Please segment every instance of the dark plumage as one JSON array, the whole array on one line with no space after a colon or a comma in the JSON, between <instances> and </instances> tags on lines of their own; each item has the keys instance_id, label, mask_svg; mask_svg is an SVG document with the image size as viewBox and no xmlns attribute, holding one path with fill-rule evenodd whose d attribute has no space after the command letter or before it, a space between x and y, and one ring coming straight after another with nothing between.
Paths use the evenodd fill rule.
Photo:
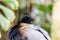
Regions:
<instances>
[{"instance_id":1,"label":"dark plumage","mask_svg":"<svg viewBox=\"0 0 60 40\"><path fill-rule=\"evenodd\" d=\"M19 25L15 25L14 27L10 29L9 33L8 37L9 35L9 40L27 40L27 36L25 39L22 39L22 36L18 29L19 27L20 29ZM18 24L21 23L31 23L32 20L31 17L30 17L26 15L26 16L23 17L21 21L18 22Z\"/></svg>"},{"instance_id":2,"label":"dark plumage","mask_svg":"<svg viewBox=\"0 0 60 40\"><path fill-rule=\"evenodd\" d=\"M23 33L27 32L27 35L26 36L22 36L23 34L21 36L21 31L19 31L20 26L19 25L15 25L14 27L10 29L9 33L8 37L9 35L9 40L50 40L50 38L47 32L41 28L37 26L30 24L32 19L28 16L24 16L20 22L18 23L29 23L29 25L25 27L25 28L29 29L27 28L31 29L28 33L25 29L24 31L26 32ZM32 31L32 29L33 29L33 30Z\"/></svg>"},{"instance_id":3,"label":"dark plumage","mask_svg":"<svg viewBox=\"0 0 60 40\"><path fill-rule=\"evenodd\" d=\"M22 20L18 22L18 24L21 23L26 23L31 24L32 22L32 18L30 16L26 15L22 17L24 18L20 19Z\"/></svg>"},{"instance_id":4,"label":"dark plumage","mask_svg":"<svg viewBox=\"0 0 60 40\"><path fill-rule=\"evenodd\" d=\"M9 33L8 37L9 35L9 40L22 40L21 35L21 34L18 30L18 25L16 25L11 29L10 29Z\"/></svg>"}]
</instances>

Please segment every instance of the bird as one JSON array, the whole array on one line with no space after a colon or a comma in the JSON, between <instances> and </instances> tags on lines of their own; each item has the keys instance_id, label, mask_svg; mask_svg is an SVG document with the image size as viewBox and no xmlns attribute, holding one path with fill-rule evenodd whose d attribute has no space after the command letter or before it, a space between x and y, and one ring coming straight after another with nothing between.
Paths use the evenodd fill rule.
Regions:
<instances>
[{"instance_id":1,"label":"bird","mask_svg":"<svg viewBox=\"0 0 60 40\"><path fill-rule=\"evenodd\" d=\"M16 25L9 30L8 35L8 39L11 40L28 40L26 39L22 39L22 35L19 31L18 28L20 28L18 24L19 24L22 23L28 23L29 24L30 23L31 25L31 19L32 21L31 17L30 17L26 15L21 19L23 20L19 21L17 25Z\"/></svg>"},{"instance_id":2,"label":"bird","mask_svg":"<svg viewBox=\"0 0 60 40\"><path fill-rule=\"evenodd\" d=\"M49 35L45 30L40 27L33 24L32 23L32 18L30 16L24 15L26 16L22 16L24 17L20 20L22 21L19 21L17 25L16 24L13 28L12 27L8 33L9 40L51 40ZM24 25L22 24L26 24L28 25L21 26L21 24Z\"/></svg>"}]
</instances>

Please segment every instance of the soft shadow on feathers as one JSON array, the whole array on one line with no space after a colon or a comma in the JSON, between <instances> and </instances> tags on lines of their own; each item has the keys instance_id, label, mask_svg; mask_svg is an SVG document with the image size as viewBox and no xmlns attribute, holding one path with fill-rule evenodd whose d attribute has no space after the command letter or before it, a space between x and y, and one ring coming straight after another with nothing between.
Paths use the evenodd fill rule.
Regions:
<instances>
[{"instance_id":1,"label":"soft shadow on feathers","mask_svg":"<svg viewBox=\"0 0 60 40\"><path fill-rule=\"evenodd\" d=\"M26 39L23 39L21 34L18 29L19 28L20 28L18 24L20 23L27 23L31 24L32 18L26 15L20 20L22 21L19 21L17 25L14 26L14 27L10 29L9 33L8 37L9 35L9 40L27 40L27 37L24 38Z\"/></svg>"}]
</instances>

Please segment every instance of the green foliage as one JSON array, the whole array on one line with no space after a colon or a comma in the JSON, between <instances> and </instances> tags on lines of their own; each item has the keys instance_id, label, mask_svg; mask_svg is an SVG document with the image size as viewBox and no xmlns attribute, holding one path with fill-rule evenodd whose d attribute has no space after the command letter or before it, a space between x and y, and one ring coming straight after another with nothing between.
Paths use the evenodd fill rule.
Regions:
<instances>
[{"instance_id":1,"label":"green foliage","mask_svg":"<svg viewBox=\"0 0 60 40\"><path fill-rule=\"evenodd\" d=\"M14 10L17 10L18 8L18 1L16 0L3 0L4 2Z\"/></svg>"},{"instance_id":2,"label":"green foliage","mask_svg":"<svg viewBox=\"0 0 60 40\"><path fill-rule=\"evenodd\" d=\"M49 4L46 8L47 10L50 14L51 16L52 14L52 10L53 4Z\"/></svg>"},{"instance_id":3,"label":"green foliage","mask_svg":"<svg viewBox=\"0 0 60 40\"><path fill-rule=\"evenodd\" d=\"M52 30L50 28L51 24L46 18L46 16L45 18L47 11L50 15L51 17L52 13L52 10L53 4L48 4L50 5L45 6L47 5L37 5L38 9L43 12L42 15L39 16L43 16L41 18L42 22L43 20L42 27L44 29L50 34L50 30ZM44 24L45 24L45 25L44 26Z\"/></svg>"},{"instance_id":4,"label":"green foliage","mask_svg":"<svg viewBox=\"0 0 60 40\"><path fill-rule=\"evenodd\" d=\"M4 6L0 4L0 11L2 10L3 11L3 13L2 12L0 12L0 25L1 25L2 30L7 31L10 27L10 23L13 22L15 18L15 14L13 10L17 10L18 6L17 0L1 0L4 1L6 3L6 5L10 6L13 10L10 9L5 6ZM5 14L3 15L3 14ZM4 15L6 15L4 16Z\"/></svg>"},{"instance_id":5,"label":"green foliage","mask_svg":"<svg viewBox=\"0 0 60 40\"><path fill-rule=\"evenodd\" d=\"M40 11L45 12L46 10L44 5L40 5L38 8Z\"/></svg>"},{"instance_id":6,"label":"green foliage","mask_svg":"<svg viewBox=\"0 0 60 40\"><path fill-rule=\"evenodd\" d=\"M4 12L5 16L2 15L2 13L0 13L0 18L2 18L0 19L0 24L3 30L7 31L9 29L9 24L10 24L10 22L12 22L15 19L15 15L14 15L15 13L12 10L0 4L0 9ZM48 21L46 21L46 18L45 18L46 13L48 12L49 13L52 14L52 7L54 5L50 4L46 6L41 4L39 4L39 5L35 3L35 4L33 4L35 7L37 7L38 10L42 11L42 12L40 16L42 21L45 23L47 23L49 26L46 26L46 25L42 25L42 27L50 33L50 29L49 28L50 28L50 23ZM22 15L24 15L24 13L27 10L23 8L22 10L21 6L23 2L22 2L22 0L19 0L17 1L17 0L1 0L4 1L6 3L6 5L10 6L13 10L17 10L18 9L18 2L19 2L20 14L19 14L19 21L22 18ZM26 0L27 2L29 2ZM20 15L20 14L22 14ZM5 17L5 16L7 16ZM48 23L47 22L48 22ZM2 25L3 24L3 25Z\"/></svg>"},{"instance_id":7,"label":"green foliage","mask_svg":"<svg viewBox=\"0 0 60 40\"><path fill-rule=\"evenodd\" d=\"M0 22L1 28L5 31L7 31L9 29L9 25L10 23L0 12Z\"/></svg>"},{"instance_id":8,"label":"green foliage","mask_svg":"<svg viewBox=\"0 0 60 40\"><path fill-rule=\"evenodd\" d=\"M13 20L15 19L15 15L14 15L14 12L11 10L3 6L3 5L0 5L0 8L4 13L5 16L2 15L2 13L0 13L0 24L3 30L6 31L9 29L9 26L10 26L10 22L13 22ZM5 16L7 16L5 17Z\"/></svg>"},{"instance_id":9,"label":"green foliage","mask_svg":"<svg viewBox=\"0 0 60 40\"><path fill-rule=\"evenodd\" d=\"M14 12L11 10L7 8L2 5L0 5L0 9L3 10L4 13L9 21L12 22L15 18Z\"/></svg>"},{"instance_id":10,"label":"green foliage","mask_svg":"<svg viewBox=\"0 0 60 40\"><path fill-rule=\"evenodd\" d=\"M37 5L35 4L39 10L45 13L46 12L52 13L52 9L53 5L52 4L46 5L48 6L42 5Z\"/></svg>"}]
</instances>

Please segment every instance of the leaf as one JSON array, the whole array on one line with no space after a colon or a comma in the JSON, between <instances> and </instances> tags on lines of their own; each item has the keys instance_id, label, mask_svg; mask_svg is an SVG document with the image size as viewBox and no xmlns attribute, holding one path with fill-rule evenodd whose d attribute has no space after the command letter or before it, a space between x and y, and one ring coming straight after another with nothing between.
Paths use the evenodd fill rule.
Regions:
<instances>
[{"instance_id":1,"label":"leaf","mask_svg":"<svg viewBox=\"0 0 60 40\"><path fill-rule=\"evenodd\" d=\"M46 10L44 5L39 5L38 9L41 11L45 12Z\"/></svg>"},{"instance_id":2,"label":"leaf","mask_svg":"<svg viewBox=\"0 0 60 40\"><path fill-rule=\"evenodd\" d=\"M2 9L6 16L9 21L12 22L15 18L14 12L11 10L7 8L2 5L0 5L0 9Z\"/></svg>"},{"instance_id":3,"label":"leaf","mask_svg":"<svg viewBox=\"0 0 60 40\"><path fill-rule=\"evenodd\" d=\"M47 9L48 7L48 10L52 11L52 9L53 5L51 4L49 5L48 5Z\"/></svg>"},{"instance_id":4,"label":"leaf","mask_svg":"<svg viewBox=\"0 0 60 40\"><path fill-rule=\"evenodd\" d=\"M50 13L51 16L52 14L52 8L53 6L54 5L50 4L46 7L46 11Z\"/></svg>"},{"instance_id":5,"label":"leaf","mask_svg":"<svg viewBox=\"0 0 60 40\"><path fill-rule=\"evenodd\" d=\"M2 0L9 5L13 10L17 10L18 8L18 1L16 0Z\"/></svg>"},{"instance_id":6,"label":"leaf","mask_svg":"<svg viewBox=\"0 0 60 40\"><path fill-rule=\"evenodd\" d=\"M9 29L9 25L10 23L4 16L0 14L0 24L3 30L6 31Z\"/></svg>"}]
</instances>

